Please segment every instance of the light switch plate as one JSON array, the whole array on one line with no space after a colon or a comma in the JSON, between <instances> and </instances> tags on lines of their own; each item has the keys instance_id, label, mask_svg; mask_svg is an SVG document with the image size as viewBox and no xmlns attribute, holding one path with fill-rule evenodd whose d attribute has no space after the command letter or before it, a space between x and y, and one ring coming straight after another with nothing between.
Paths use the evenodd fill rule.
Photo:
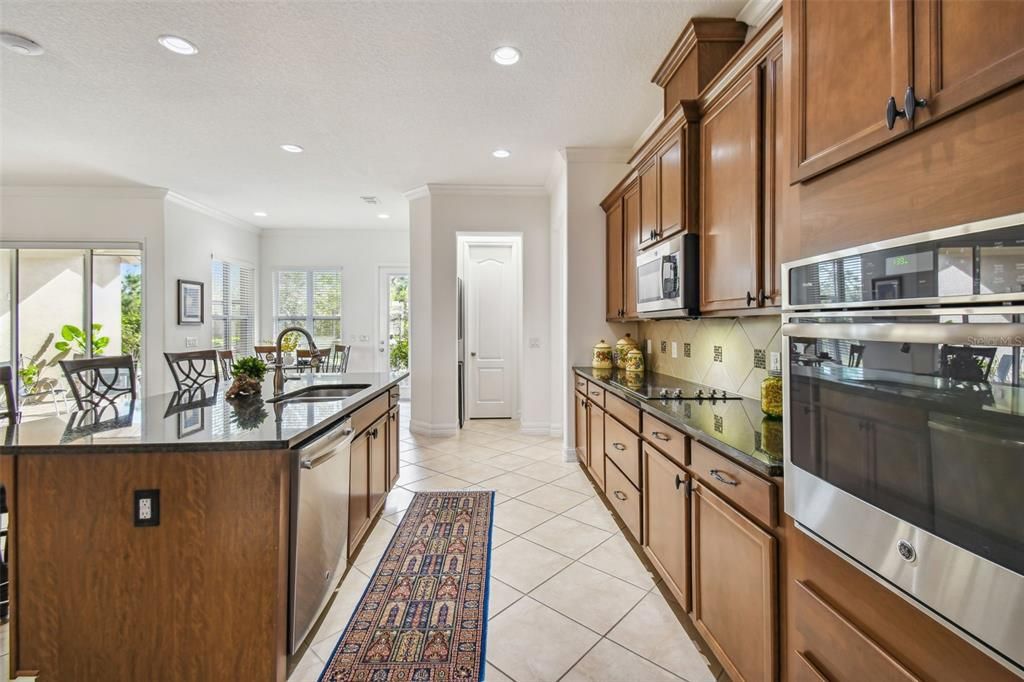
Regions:
<instances>
[{"instance_id":1,"label":"light switch plate","mask_svg":"<svg viewBox=\"0 0 1024 682\"><path fill-rule=\"evenodd\" d=\"M671 357L674 359L678 357L678 345L676 341L671 341Z\"/></svg>"},{"instance_id":2,"label":"light switch plate","mask_svg":"<svg viewBox=\"0 0 1024 682\"><path fill-rule=\"evenodd\" d=\"M193 348L198 346L198 337L185 337L185 348Z\"/></svg>"},{"instance_id":3,"label":"light switch plate","mask_svg":"<svg viewBox=\"0 0 1024 682\"><path fill-rule=\"evenodd\" d=\"M529 348L541 348L541 341L539 337L530 337L529 342Z\"/></svg>"},{"instance_id":4,"label":"light switch plate","mask_svg":"<svg viewBox=\"0 0 1024 682\"><path fill-rule=\"evenodd\" d=\"M649 355L652 351L653 345L653 343L651 339L647 339L647 352Z\"/></svg>"},{"instance_id":5,"label":"light switch plate","mask_svg":"<svg viewBox=\"0 0 1024 682\"><path fill-rule=\"evenodd\" d=\"M781 371L781 360L780 353L774 351L770 353L770 371Z\"/></svg>"}]
</instances>

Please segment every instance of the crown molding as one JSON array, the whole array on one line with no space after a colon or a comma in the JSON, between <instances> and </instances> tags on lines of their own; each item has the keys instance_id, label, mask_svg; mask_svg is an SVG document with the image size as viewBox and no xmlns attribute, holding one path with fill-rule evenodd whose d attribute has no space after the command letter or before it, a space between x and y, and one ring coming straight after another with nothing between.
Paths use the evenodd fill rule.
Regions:
<instances>
[{"instance_id":1,"label":"crown molding","mask_svg":"<svg viewBox=\"0 0 1024 682\"><path fill-rule=\"evenodd\" d=\"M268 227L261 230L261 238L297 238L304 237L322 239L326 236L344 234L354 237L359 233L386 233L409 232L409 226L387 226L365 227L358 226L316 227Z\"/></svg>"},{"instance_id":2,"label":"crown molding","mask_svg":"<svg viewBox=\"0 0 1024 682\"><path fill-rule=\"evenodd\" d=\"M425 184L403 193L403 197L409 201L410 201L426 197L430 195L429 185Z\"/></svg>"},{"instance_id":3,"label":"crown molding","mask_svg":"<svg viewBox=\"0 0 1024 682\"><path fill-rule=\"evenodd\" d=\"M106 198L143 198L164 199L169 191L163 188L146 186L94 186L72 185L31 185L17 186L0 186L0 192L3 196L14 197L93 197L100 196Z\"/></svg>"},{"instance_id":4,"label":"crown molding","mask_svg":"<svg viewBox=\"0 0 1024 682\"><path fill-rule=\"evenodd\" d=\"M166 200L177 205L190 209L214 219L257 235L261 233L262 229L245 221L196 201L172 191L168 191L166 195Z\"/></svg>"},{"instance_id":5,"label":"crown molding","mask_svg":"<svg viewBox=\"0 0 1024 682\"><path fill-rule=\"evenodd\" d=\"M564 156L567 163L609 163L626 164L631 154L630 149L614 147L569 147L564 150Z\"/></svg>"},{"instance_id":6,"label":"crown molding","mask_svg":"<svg viewBox=\"0 0 1024 682\"><path fill-rule=\"evenodd\" d=\"M746 34L747 27L728 17L694 17L688 23L650 80L663 89L686 58L699 43L724 42L742 42Z\"/></svg>"},{"instance_id":7,"label":"crown molding","mask_svg":"<svg viewBox=\"0 0 1024 682\"><path fill-rule=\"evenodd\" d=\"M445 184L430 183L409 191L403 195L406 199L411 200L427 196L453 195L470 196L547 196L549 191L542 185L505 185Z\"/></svg>"},{"instance_id":8,"label":"crown molding","mask_svg":"<svg viewBox=\"0 0 1024 682\"><path fill-rule=\"evenodd\" d=\"M768 21L772 16L782 5L782 0L749 0L746 4L740 11L737 16L737 20L745 23L755 31Z\"/></svg>"}]
</instances>

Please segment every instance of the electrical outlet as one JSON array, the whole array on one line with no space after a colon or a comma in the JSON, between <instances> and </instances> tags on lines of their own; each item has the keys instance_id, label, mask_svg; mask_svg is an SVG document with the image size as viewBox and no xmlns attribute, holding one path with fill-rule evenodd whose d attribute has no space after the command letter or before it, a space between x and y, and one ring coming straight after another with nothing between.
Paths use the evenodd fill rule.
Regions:
<instances>
[{"instance_id":1,"label":"electrical outlet","mask_svg":"<svg viewBox=\"0 0 1024 682\"><path fill-rule=\"evenodd\" d=\"M652 352L653 346L653 342L651 339L647 339L646 344L647 350L648 355Z\"/></svg>"},{"instance_id":2,"label":"electrical outlet","mask_svg":"<svg viewBox=\"0 0 1024 682\"><path fill-rule=\"evenodd\" d=\"M770 367L769 367L771 371L781 371L781 357L779 352L771 352L770 355Z\"/></svg>"},{"instance_id":3,"label":"electrical outlet","mask_svg":"<svg viewBox=\"0 0 1024 682\"><path fill-rule=\"evenodd\" d=\"M133 514L134 520L134 525L138 527L159 526L160 508L160 490L136 490L134 493Z\"/></svg>"},{"instance_id":4,"label":"electrical outlet","mask_svg":"<svg viewBox=\"0 0 1024 682\"><path fill-rule=\"evenodd\" d=\"M671 341L671 356L673 359L678 358L678 345L676 341Z\"/></svg>"},{"instance_id":5,"label":"electrical outlet","mask_svg":"<svg viewBox=\"0 0 1024 682\"><path fill-rule=\"evenodd\" d=\"M185 348L194 348L198 346L198 337L185 337Z\"/></svg>"},{"instance_id":6,"label":"electrical outlet","mask_svg":"<svg viewBox=\"0 0 1024 682\"><path fill-rule=\"evenodd\" d=\"M660 352L664 354L667 350L667 341L663 340L660 343Z\"/></svg>"}]
</instances>

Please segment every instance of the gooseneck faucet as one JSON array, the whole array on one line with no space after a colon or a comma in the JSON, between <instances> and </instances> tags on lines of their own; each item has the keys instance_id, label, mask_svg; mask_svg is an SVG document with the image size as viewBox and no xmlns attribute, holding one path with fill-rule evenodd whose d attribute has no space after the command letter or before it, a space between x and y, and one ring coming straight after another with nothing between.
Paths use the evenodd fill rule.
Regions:
<instances>
[{"instance_id":1,"label":"gooseneck faucet","mask_svg":"<svg viewBox=\"0 0 1024 682\"><path fill-rule=\"evenodd\" d=\"M308 341L311 357L317 349L314 341L309 331L304 328L297 326L291 326L282 329L277 338L276 343L276 357L274 365L273 388L274 395L278 396L283 393L285 380L283 370L283 365L281 345L284 337L291 332L297 332L303 334Z\"/></svg>"}]
</instances>

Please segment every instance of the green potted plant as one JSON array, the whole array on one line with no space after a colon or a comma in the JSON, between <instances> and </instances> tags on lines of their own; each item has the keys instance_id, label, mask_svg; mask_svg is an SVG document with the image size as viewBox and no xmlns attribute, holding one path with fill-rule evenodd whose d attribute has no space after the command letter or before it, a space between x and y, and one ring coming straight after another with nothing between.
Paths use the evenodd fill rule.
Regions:
<instances>
[{"instance_id":1,"label":"green potted plant","mask_svg":"<svg viewBox=\"0 0 1024 682\"><path fill-rule=\"evenodd\" d=\"M261 394L263 380L267 371L267 364L257 356L247 356L241 358L234 363L231 369L231 373L234 379L226 394L226 398L247 397Z\"/></svg>"},{"instance_id":2,"label":"green potted plant","mask_svg":"<svg viewBox=\"0 0 1024 682\"><path fill-rule=\"evenodd\" d=\"M25 367L17 371L20 378L23 391L23 395L30 395L37 381L40 369L40 365L30 364Z\"/></svg>"}]
</instances>

